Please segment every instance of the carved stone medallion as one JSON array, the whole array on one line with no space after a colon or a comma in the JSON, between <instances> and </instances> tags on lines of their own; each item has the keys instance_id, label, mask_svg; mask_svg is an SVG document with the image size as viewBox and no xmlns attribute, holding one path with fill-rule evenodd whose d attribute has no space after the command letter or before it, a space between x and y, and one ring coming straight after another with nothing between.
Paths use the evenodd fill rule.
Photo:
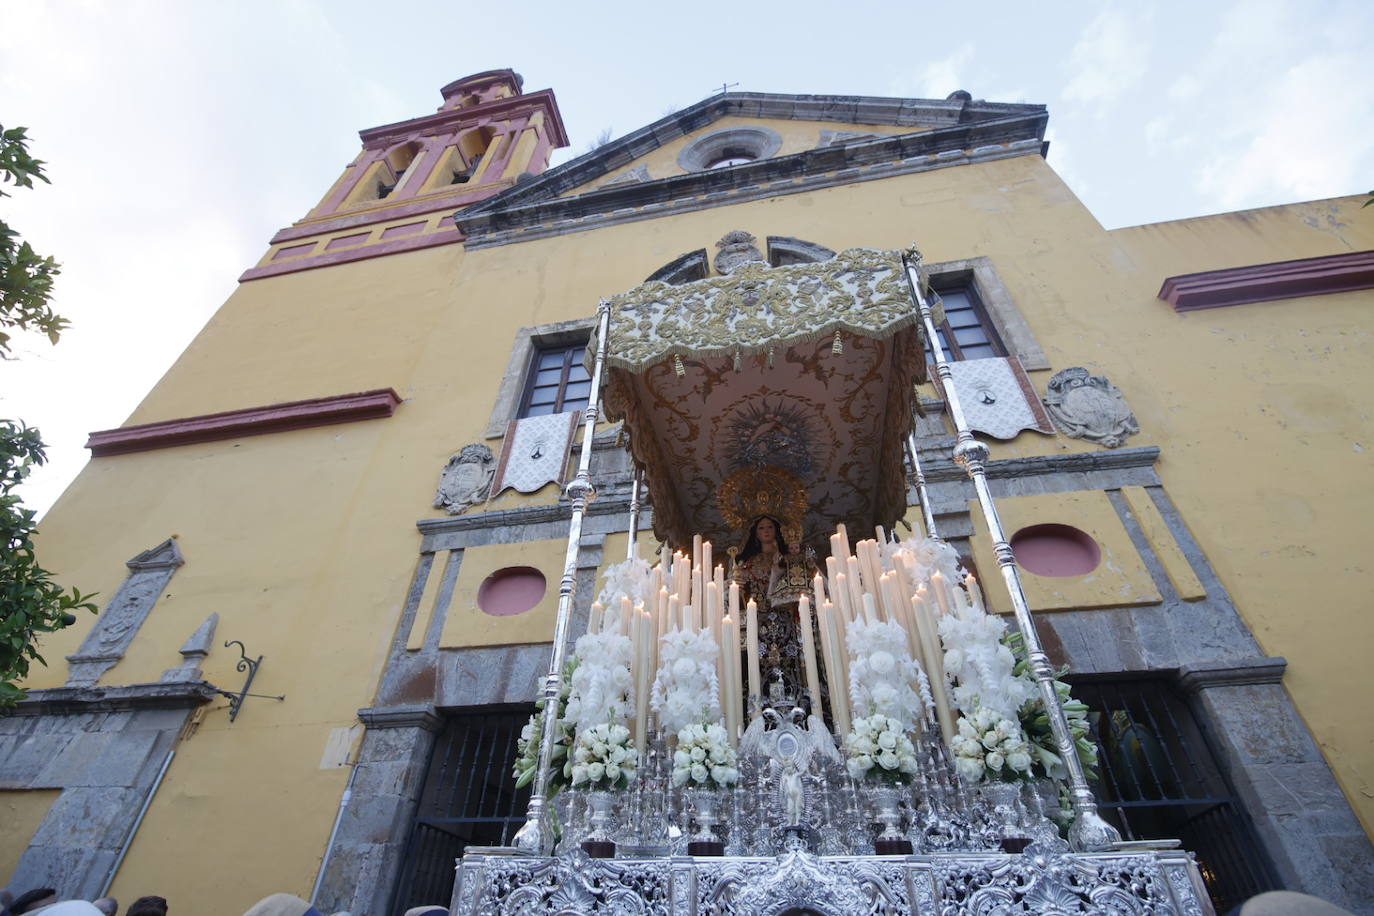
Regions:
<instances>
[{"instance_id":1,"label":"carved stone medallion","mask_svg":"<svg viewBox=\"0 0 1374 916\"><path fill-rule=\"evenodd\" d=\"M1112 448L1122 445L1128 436L1139 432L1139 426L1122 393L1105 376L1094 376L1081 366L1059 371L1050 381L1044 401L1052 418L1062 433L1073 438L1081 438Z\"/></svg>"},{"instance_id":2,"label":"carved stone medallion","mask_svg":"<svg viewBox=\"0 0 1374 916\"><path fill-rule=\"evenodd\" d=\"M451 457L442 473L434 502L434 508L444 508L449 514L456 515L481 502L487 498L495 470L495 457L486 445L474 443L464 447L459 454Z\"/></svg>"},{"instance_id":3,"label":"carved stone medallion","mask_svg":"<svg viewBox=\"0 0 1374 916\"><path fill-rule=\"evenodd\" d=\"M745 263L756 262L766 265L768 263L760 251L754 244L756 238L749 233L739 230L734 230L726 234L716 245L720 250L714 261L715 270L722 275L728 275Z\"/></svg>"}]
</instances>

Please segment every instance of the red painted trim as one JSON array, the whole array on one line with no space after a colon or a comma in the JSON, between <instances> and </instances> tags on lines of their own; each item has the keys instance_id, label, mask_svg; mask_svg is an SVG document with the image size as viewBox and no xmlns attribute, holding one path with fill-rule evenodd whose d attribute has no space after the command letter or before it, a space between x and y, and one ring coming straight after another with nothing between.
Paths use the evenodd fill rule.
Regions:
<instances>
[{"instance_id":1,"label":"red painted trim","mask_svg":"<svg viewBox=\"0 0 1374 916\"><path fill-rule=\"evenodd\" d=\"M402 400L392 388L362 392L217 413L108 430L92 432L86 444L95 458L141 451L364 420L390 417Z\"/></svg>"},{"instance_id":2,"label":"red painted trim","mask_svg":"<svg viewBox=\"0 0 1374 916\"><path fill-rule=\"evenodd\" d=\"M1178 312L1362 289L1374 288L1374 250L1188 274L1166 278L1157 297L1170 303Z\"/></svg>"},{"instance_id":3,"label":"red painted trim","mask_svg":"<svg viewBox=\"0 0 1374 916\"><path fill-rule=\"evenodd\" d=\"M387 255L460 242L466 239L465 234L452 226L451 220L448 230L397 239L331 252L253 267L243 273L239 278L240 282L322 267L330 266Z\"/></svg>"},{"instance_id":4,"label":"red painted trim","mask_svg":"<svg viewBox=\"0 0 1374 916\"><path fill-rule=\"evenodd\" d=\"M415 199L407 204L355 213L297 225L279 230L269 242L273 244L331 233L346 229L359 228L398 218L460 209L504 191L514 184L513 179L476 186L472 191L458 191L446 195L438 193ZM453 187L468 188L468 184Z\"/></svg>"},{"instance_id":5,"label":"red painted trim","mask_svg":"<svg viewBox=\"0 0 1374 916\"><path fill-rule=\"evenodd\" d=\"M565 129L553 91L546 89L482 103L468 108L445 109L433 114L362 130L359 134L365 146L388 145L393 141L411 139L416 132L435 133L439 129L448 127L461 128L485 118L493 120L512 120L522 115L528 116L536 110L543 110L546 115L546 123L550 125L553 137L560 147L568 145Z\"/></svg>"}]
</instances>

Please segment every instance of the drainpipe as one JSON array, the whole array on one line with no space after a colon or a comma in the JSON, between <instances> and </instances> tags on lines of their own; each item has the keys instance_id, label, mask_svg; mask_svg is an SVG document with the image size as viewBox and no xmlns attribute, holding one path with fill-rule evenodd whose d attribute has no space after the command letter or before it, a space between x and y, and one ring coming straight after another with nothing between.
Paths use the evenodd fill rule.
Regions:
<instances>
[{"instance_id":1,"label":"drainpipe","mask_svg":"<svg viewBox=\"0 0 1374 916\"><path fill-rule=\"evenodd\" d=\"M170 750L145 798L137 816L130 828L123 841L118 855L107 874L96 899L106 896L125 858L137 832L175 754L175 750Z\"/></svg>"}]
</instances>

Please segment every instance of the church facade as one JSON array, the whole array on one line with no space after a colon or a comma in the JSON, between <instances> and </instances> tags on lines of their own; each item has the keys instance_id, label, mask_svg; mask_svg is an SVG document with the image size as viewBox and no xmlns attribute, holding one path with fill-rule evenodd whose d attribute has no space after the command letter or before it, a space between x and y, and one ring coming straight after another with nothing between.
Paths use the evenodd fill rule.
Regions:
<instances>
[{"instance_id":1,"label":"church facade","mask_svg":"<svg viewBox=\"0 0 1374 916\"><path fill-rule=\"evenodd\" d=\"M549 665L571 510L563 488L581 448L572 412L587 406L591 382L583 357L601 301L653 280L674 286L729 274L738 264L820 265L847 249L919 249L945 311L940 329L963 404L990 451L988 474L1045 645L1094 712L1103 762L1100 808L1131 839L1179 837L1197 856L1217 902L1283 886L1365 913L1374 899L1374 728L1360 711L1374 626L1361 604L1373 584L1354 547L1374 509L1367 471L1374 426L1357 392L1374 359L1362 319L1374 287L1374 220L1353 196L1106 231L1047 164L1044 106L987 102L958 91L944 101L724 92L552 169L549 154L568 142L552 91L527 92L513 71L488 71L448 85L437 113L361 131L362 150L308 215L275 235L262 259L122 428L91 433L92 460L42 523L44 564L105 598L100 614L47 638L26 699L0 721L0 867L10 888L55 885L66 895L218 900L226 916L277 890L312 898L321 911L382 914L449 900L455 859L469 846L508 844L526 814L510 774L516 742ZM639 478L621 424L601 423L595 438L591 499L576 552L572 636L585 631L601 570L626 557L633 530L650 551L667 512L687 513L710 495ZM984 584L992 610L1012 610L970 482L950 455L956 439L941 385L917 387L914 441L929 498L900 519L919 532L932 521ZM727 432L741 449L803 450L828 429L781 394L752 413L708 415L684 401L680 427L646 433L686 453Z\"/></svg>"}]
</instances>

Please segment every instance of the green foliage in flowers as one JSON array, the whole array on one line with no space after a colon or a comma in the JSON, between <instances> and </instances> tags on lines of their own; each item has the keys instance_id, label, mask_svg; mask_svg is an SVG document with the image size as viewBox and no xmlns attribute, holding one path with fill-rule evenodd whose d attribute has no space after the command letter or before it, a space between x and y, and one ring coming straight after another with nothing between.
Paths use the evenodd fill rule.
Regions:
<instances>
[{"instance_id":1,"label":"green foliage in flowers","mask_svg":"<svg viewBox=\"0 0 1374 916\"><path fill-rule=\"evenodd\" d=\"M1035 768L1042 775L1059 780L1067 778L1067 772L1056 745L1042 698L1037 694L1018 709L1018 718L1034 757ZM1089 781L1097 779L1098 756L1088 717L1088 706L1072 698L1070 685L1061 680L1069 671L1065 665L1056 674L1054 685L1065 713L1080 763ZM1027 653L1020 633L1010 632L1004 636L1002 642L1011 650L1017 662L1013 670L1016 677L1031 678Z\"/></svg>"},{"instance_id":2,"label":"green foliage in flowers","mask_svg":"<svg viewBox=\"0 0 1374 916\"><path fill-rule=\"evenodd\" d=\"M567 754L572 740L571 729L565 718L566 705L571 691L571 677L578 664L575 655L565 667L561 683L556 720L556 735L546 797L552 798L571 781L571 763ZM542 697L536 701L537 710L523 728L517 743L517 759L513 768L517 789L530 785L536 777L543 729L545 701Z\"/></svg>"}]
</instances>

